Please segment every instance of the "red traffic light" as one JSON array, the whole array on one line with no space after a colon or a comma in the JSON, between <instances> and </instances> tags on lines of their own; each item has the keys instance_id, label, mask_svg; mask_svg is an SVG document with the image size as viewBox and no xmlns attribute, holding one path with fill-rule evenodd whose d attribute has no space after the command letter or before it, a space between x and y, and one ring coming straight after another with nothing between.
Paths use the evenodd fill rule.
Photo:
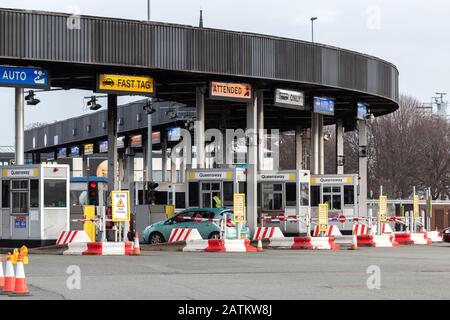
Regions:
<instances>
[{"instance_id":1,"label":"red traffic light","mask_svg":"<svg viewBox=\"0 0 450 320\"><path fill-rule=\"evenodd\" d=\"M89 186L91 189L96 189L97 187L97 183L95 182L91 182Z\"/></svg>"}]
</instances>

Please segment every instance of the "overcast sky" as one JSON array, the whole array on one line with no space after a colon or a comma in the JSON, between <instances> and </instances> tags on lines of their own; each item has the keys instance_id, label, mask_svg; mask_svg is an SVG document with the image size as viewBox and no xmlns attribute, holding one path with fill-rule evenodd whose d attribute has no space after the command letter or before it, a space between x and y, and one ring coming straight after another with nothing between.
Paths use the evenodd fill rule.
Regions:
<instances>
[{"instance_id":1,"label":"overcast sky","mask_svg":"<svg viewBox=\"0 0 450 320\"><path fill-rule=\"evenodd\" d=\"M449 92L450 58L449 60L450 46L449 34L450 28L450 2L443 0L383 0L377 1L355 0L317 0L311 1L290 0L151 0L151 20L192 25L198 25L200 7L204 10L204 22L207 27L253 32L307 40L311 40L311 26L309 18L316 15L319 19L315 24L315 41L366 53L388 60L396 65L400 72L400 89L402 93L414 95L424 102L429 102L436 92ZM108 1L104 0L51 0L30 1L10 0L0 0L0 7L65 12L71 12L78 9L82 14L146 20L147 0ZM83 108L83 97L91 92L74 91L39 94L39 98L42 102L36 107L26 107L26 124L37 122L51 122L81 115L86 112ZM14 145L14 110L13 89L0 89L0 104L2 111L0 145Z\"/></svg>"}]
</instances>

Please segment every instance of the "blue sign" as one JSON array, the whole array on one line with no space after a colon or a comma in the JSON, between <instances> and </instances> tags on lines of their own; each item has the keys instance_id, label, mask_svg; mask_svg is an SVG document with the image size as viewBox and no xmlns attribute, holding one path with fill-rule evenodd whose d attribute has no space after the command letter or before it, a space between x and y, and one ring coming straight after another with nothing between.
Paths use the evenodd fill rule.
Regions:
<instances>
[{"instance_id":1,"label":"blue sign","mask_svg":"<svg viewBox=\"0 0 450 320\"><path fill-rule=\"evenodd\" d=\"M335 102L334 100L329 98L325 98L315 97L314 100L314 112L317 113L327 115L334 116L335 112Z\"/></svg>"},{"instance_id":2,"label":"blue sign","mask_svg":"<svg viewBox=\"0 0 450 320\"><path fill-rule=\"evenodd\" d=\"M107 153L108 151L108 141L103 141L99 143L99 152L102 153Z\"/></svg>"},{"instance_id":3,"label":"blue sign","mask_svg":"<svg viewBox=\"0 0 450 320\"><path fill-rule=\"evenodd\" d=\"M168 141L173 142L177 142L181 140L181 128L169 128L167 132L168 136Z\"/></svg>"},{"instance_id":4,"label":"blue sign","mask_svg":"<svg viewBox=\"0 0 450 320\"><path fill-rule=\"evenodd\" d=\"M49 152L47 155L47 161L54 161L55 159L55 152Z\"/></svg>"},{"instance_id":5,"label":"blue sign","mask_svg":"<svg viewBox=\"0 0 450 320\"><path fill-rule=\"evenodd\" d=\"M22 217L19 217L15 219L15 229L26 229L27 225L27 223L26 218Z\"/></svg>"},{"instance_id":6,"label":"blue sign","mask_svg":"<svg viewBox=\"0 0 450 320\"><path fill-rule=\"evenodd\" d=\"M50 84L48 71L36 68L9 67L0 66L0 86L14 87L35 88L49 88Z\"/></svg>"},{"instance_id":7,"label":"blue sign","mask_svg":"<svg viewBox=\"0 0 450 320\"><path fill-rule=\"evenodd\" d=\"M368 107L367 105L362 103L358 103L357 108L357 119L360 120L366 120L367 118L367 111Z\"/></svg>"},{"instance_id":8,"label":"blue sign","mask_svg":"<svg viewBox=\"0 0 450 320\"><path fill-rule=\"evenodd\" d=\"M72 157L76 157L80 155L80 148L78 147L73 147L71 148L71 152L70 152Z\"/></svg>"},{"instance_id":9,"label":"blue sign","mask_svg":"<svg viewBox=\"0 0 450 320\"><path fill-rule=\"evenodd\" d=\"M61 158L66 158L67 156L67 148L58 148L58 156L56 157Z\"/></svg>"}]
</instances>

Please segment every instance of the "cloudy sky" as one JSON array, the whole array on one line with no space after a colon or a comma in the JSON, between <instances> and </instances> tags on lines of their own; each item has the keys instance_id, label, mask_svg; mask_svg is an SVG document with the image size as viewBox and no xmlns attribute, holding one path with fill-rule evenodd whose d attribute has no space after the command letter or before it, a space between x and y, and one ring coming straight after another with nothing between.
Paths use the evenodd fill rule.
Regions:
<instances>
[{"instance_id":1,"label":"cloudy sky","mask_svg":"<svg viewBox=\"0 0 450 320\"><path fill-rule=\"evenodd\" d=\"M449 76L450 72L450 42L448 37L450 29L450 2L445 0L372 0L317 0L311 1L291 0L151 0L151 20L192 25L198 25L199 9L203 9L205 13L205 25L208 27L261 33L305 40L311 40L310 17L315 16L319 18L315 25L315 41L322 43L367 53L387 60L395 64L400 70L400 89L402 93L414 95L424 102L429 102L436 92L450 92ZM66 12L80 11L82 14L146 20L147 0L110 1L102 0L51 0L29 1L13 0L0 0L0 7ZM38 95L42 102L36 107L26 107L26 124L37 122L50 122L80 115L86 112L83 108L83 97L91 92L74 91L72 92L55 92ZM0 105L2 109L0 145L14 145L14 110L13 91L9 89L0 89Z\"/></svg>"}]
</instances>

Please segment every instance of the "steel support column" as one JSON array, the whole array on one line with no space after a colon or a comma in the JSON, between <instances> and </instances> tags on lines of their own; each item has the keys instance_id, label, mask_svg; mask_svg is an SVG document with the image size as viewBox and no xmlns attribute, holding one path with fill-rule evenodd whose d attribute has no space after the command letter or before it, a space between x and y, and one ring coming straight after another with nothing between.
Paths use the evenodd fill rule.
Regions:
<instances>
[{"instance_id":1,"label":"steel support column","mask_svg":"<svg viewBox=\"0 0 450 320\"><path fill-rule=\"evenodd\" d=\"M336 171L338 175L343 175L344 173L344 130L345 132L342 120L338 120L338 122L336 126L336 164L337 168Z\"/></svg>"},{"instance_id":2,"label":"steel support column","mask_svg":"<svg viewBox=\"0 0 450 320\"><path fill-rule=\"evenodd\" d=\"M247 160L248 164L247 173L247 214L248 226L253 233L257 226L258 222L257 219L258 215L257 210L257 175L258 153L258 140L257 127L258 119L257 115L258 105L258 98L254 97L252 102L247 104L247 129L248 147Z\"/></svg>"},{"instance_id":3,"label":"steel support column","mask_svg":"<svg viewBox=\"0 0 450 320\"><path fill-rule=\"evenodd\" d=\"M368 173L368 165L367 148L368 144L367 135L367 125L366 121L358 120L359 142L359 215L367 215L367 207Z\"/></svg>"},{"instance_id":4,"label":"steel support column","mask_svg":"<svg viewBox=\"0 0 450 320\"><path fill-rule=\"evenodd\" d=\"M205 168L205 97L204 99L205 89L202 87L196 87L196 97L197 119L195 129L195 136L196 144L195 142L197 153L197 168L201 168L201 169Z\"/></svg>"},{"instance_id":5,"label":"steel support column","mask_svg":"<svg viewBox=\"0 0 450 320\"><path fill-rule=\"evenodd\" d=\"M118 117L117 96L115 95L108 95L108 108L107 112L108 126L108 192L110 193L113 191L118 189L117 171L118 167L117 139L117 121Z\"/></svg>"},{"instance_id":6,"label":"steel support column","mask_svg":"<svg viewBox=\"0 0 450 320\"><path fill-rule=\"evenodd\" d=\"M318 122L319 140L319 159L318 163L319 167L319 174L324 176L325 172L325 161L324 134L324 116L319 114L318 118Z\"/></svg>"},{"instance_id":7,"label":"steel support column","mask_svg":"<svg viewBox=\"0 0 450 320\"><path fill-rule=\"evenodd\" d=\"M258 141L258 170L265 170L264 163L264 153L266 142L266 138L264 128L265 128L264 117L264 92L261 90L257 92L257 119Z\"/></svg>"},{"instance_id":8,"label":"steel support column","mask_svg":"<svg viewBox=\"0 0 450 320\"><path fill-rule=\"evenodd\" d=\"M305 169L303 166L303 128L297 126L295 134L296 148L296 170L301 170Z\"/></svg>"},{"instance_id":9,"label":"steel support column","mask_svg":"<svg viewBox=\"0 0 450 320\"><path fill-rule=\"evenodd\" d=\"M23 88L16 88L15 91L15 159L16 165L20 166L24 165L24 106L24 92Z\"/></svg>"},{"instance_id":10,"label":"steel support column","mask_svg":"<svg viewBox=\"0 0 450 320\"><path fill-rule=\"evenodd\" d=\"M320 174L319 161L319 127L319 115L315 113L312 113L312 118L311 139L311 143L310 164L311 174L316 175Z\"/></svg>"}]
</instances>

